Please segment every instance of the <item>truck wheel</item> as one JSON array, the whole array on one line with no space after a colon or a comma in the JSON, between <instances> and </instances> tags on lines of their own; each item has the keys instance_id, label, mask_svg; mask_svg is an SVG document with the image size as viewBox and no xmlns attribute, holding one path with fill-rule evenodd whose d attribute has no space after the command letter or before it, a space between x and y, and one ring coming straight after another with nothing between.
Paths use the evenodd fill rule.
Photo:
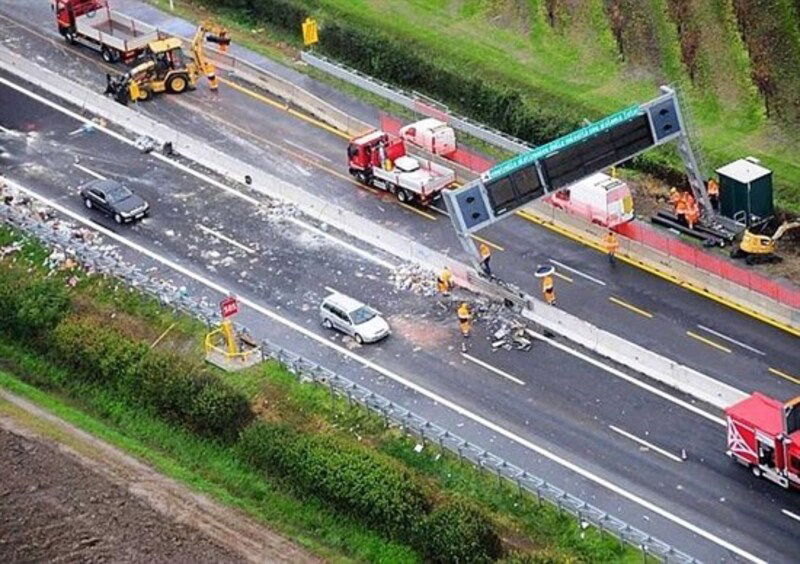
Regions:
<instances>
[{"instance_id":1,"label":"truck wheel","mask_svg":"<svg viewBox=\"0 0 800 564\"><path fill-rule=\"evenodd\" d=\"M362 184L368 184L366 176L362 171L359 171L355 173L355 177L358 182Z\"/></svg>"},{"instance_id":2,"label":"truck wheel","mask_svg":"<svg viewBox=\"0 0 800 564\"><path fill-rule=\"evenodd\" d=\"M92 209L93 205L92 201L88 198L87 198L84 200L85 206L87 209Z\"/></svg>"},{"instance_id":3,"label":"truck wheel","mask_svg":"<svg viewBox=\"0 0 800 564\"><path fill-rule=\"evenodd\" d=\"M63 34L65 40L68 44L73 45L77 43L74 31L72 30L66 30Z\"/></svg>"},{"instance_id":4,"label":"truck wheel","mask_svg":"<svg viewBox=\"0 0 800 564\"><path fill-rule=\"evenodd\" d=\"M402 203L407 203L411 201L412 197L410 193L406 190L401 188L397 188L396 196L398 200Z\"/></svg>"},{"instance_id":5,"label":"truck wheel","mask_svg":"<svg viewBox=\"0 0 800 564\"><path fill-rule=\"evenodd\" d=\"M101 55L104 61L109 64L114 64L120 59L120 55L118 51L112 48L104 46L101 51Z\"/></svg>"},{"instance_id":6,"label":"truck wheel","mask_svg":"<svg viewBox=\"0 0 800 564\"><path fill-rule=\"evenodd\" d=\"M754 476L758 478L762 477L762 472L760 468L758 466L754 465L750 468Z\"/></svg>"},{"instance_id":7,"label":"truck wheel","mask_svg":"<svg viewBox=\"0 0 800 564\"><path fill-rule=\"evenodd\" d=\"M187 89L188 85L188 79L183 75L173 75L169 80L167 84L167 88L170 93L178 94L183 92Z\"/></svg>"}]
</instances>

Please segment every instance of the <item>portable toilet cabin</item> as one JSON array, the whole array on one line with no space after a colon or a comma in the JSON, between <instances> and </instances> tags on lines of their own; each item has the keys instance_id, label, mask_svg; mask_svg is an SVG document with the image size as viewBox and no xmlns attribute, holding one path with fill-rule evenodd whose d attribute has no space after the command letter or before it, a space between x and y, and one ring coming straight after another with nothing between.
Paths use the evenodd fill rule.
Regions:
<instances>
[{"instance_id":1,"label":"portable toilet cabin","mask_svg":"<svg viewBox=\"0 0 800 564\"><path fill-rule=\"evenodd\" d=\"M716 170L719 177L720 195L720 213L725 216L747 225L774 216L774 210L772 176L772 171L760 165L759 161L751 156L730 163Z\"/></svg>"}]
</instances>

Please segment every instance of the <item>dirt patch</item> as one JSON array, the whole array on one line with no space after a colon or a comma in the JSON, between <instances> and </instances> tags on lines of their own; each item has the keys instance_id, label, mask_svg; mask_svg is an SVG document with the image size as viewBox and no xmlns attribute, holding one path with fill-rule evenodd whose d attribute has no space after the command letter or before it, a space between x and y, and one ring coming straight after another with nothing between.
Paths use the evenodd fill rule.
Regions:
<instances>
[{"instance_id":1,"label":"dirt patch","mask_svg":"<svg viewBox=\"0 0 800 564\"><path fill-rule=\"evenodd\" d=\"M530 32L531 24L530 3L513 0L492 0L486 15L488 21L497 27L511 30L526 34Z\"/></svg>"},{"instance_id":2,"label":"dirt patch","mask_svg":"<svg viewBox=\"0 0 800 564\"><path fill-rule=\"evenodd\" d=\"M219 505L155 471L117 449L55 417L19 397L0 390L0 397L14 404L9 413L22 409L35 423L21 416L0 415L0 477L0 552L12 561L218 562L314 562L318 560L282 537L233 510ZM35 426L49 436L58 436L60 443L55 443L30 429Z\"/></svg>"},{"instance_id":3,"label":"dirt patch","mask_svg":"<svg viewBox=\"0 0 800 564\"><path fill-rule=\"evenodd\" d=\"M426 350L440 350L452 341L457 325L454 314L451 328L442 324L408 315L393 315L388 320L394 333L416 346Z\"/></svg>"}]
</instances>

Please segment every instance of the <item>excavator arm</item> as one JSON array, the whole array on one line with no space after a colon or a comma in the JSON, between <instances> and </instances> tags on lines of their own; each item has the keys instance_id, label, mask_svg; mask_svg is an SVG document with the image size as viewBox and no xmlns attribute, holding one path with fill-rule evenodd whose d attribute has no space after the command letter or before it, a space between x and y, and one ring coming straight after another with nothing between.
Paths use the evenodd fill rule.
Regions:
<instances>
[{"instance_id":1,"label":"excavator arm","mask_svg":"<svg viewBox=\"0 0 800 564\"><path fill-rule=\"evenodd\" d=\"M773 242L779 239L787 232L793 229L800 227L800 221L796 221L792 222L785 222L781 224L771 238Z\"/></svg>"},{"instance_id":2,"label":"excavator arm","mask_svg":"<svg viewBox=\"0 0 800 564\"><path fill-rule=\"evenodd\" d=\"M231 41L227 29L210 21L204 21L197 28L190 45L192 57L195 63L198 72L202 72L208 79L212 90L216 90L218 86L214 64L207 57L205 51L205 41L219 45L220 51L225 54Z\"/></svg>"}]
</instances>

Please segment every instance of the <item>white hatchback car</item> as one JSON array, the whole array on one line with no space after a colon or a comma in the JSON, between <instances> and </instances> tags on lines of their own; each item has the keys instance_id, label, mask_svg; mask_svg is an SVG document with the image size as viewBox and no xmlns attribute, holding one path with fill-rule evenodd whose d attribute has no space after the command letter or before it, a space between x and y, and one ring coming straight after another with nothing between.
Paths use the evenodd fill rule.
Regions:
<instances>
[{"instance_id":1,"label":"white hatchback car","mask_svg":"<svg viewBox=\"0 0 800 564\"><path fill-rule=\"evenodd\" d=\"M337 293L332 293L322 300L320 311L323 326L329 329L336 329L354 338L359 344L376 342L388 336L391 332L388 324L377 311L358 301L345 295Z\"/></svg>"}]
</instances>

